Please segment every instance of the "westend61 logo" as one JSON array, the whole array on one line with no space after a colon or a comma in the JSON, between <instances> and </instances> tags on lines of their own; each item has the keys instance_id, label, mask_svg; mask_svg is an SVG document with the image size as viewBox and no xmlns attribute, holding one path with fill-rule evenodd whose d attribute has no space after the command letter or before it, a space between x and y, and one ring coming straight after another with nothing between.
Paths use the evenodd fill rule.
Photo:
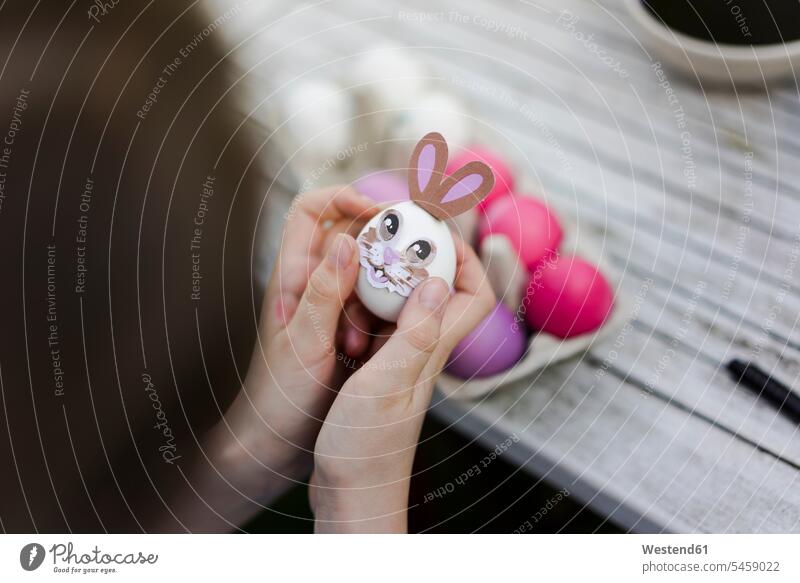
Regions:
<instances>
[{"instance_id":1,"label":"westend61 logo","mask_svg":"<svg viewBox=\"0 0 800 583\"><path fill-rule=\"evenodd\" d=\"M33 571L40 567L49 553L52 559L53 571L57 573L79 573L83 574L96 573L106 574L117 572L116 565L148 565L155 564L160 556L156 554L145 554L141 552L104 553L97 545L88 552L76 552L72 542L66 544L56 543L47 550L39 543L29 543L20 550L20 566L27 571Z\"/></svg>"}]
</instances>

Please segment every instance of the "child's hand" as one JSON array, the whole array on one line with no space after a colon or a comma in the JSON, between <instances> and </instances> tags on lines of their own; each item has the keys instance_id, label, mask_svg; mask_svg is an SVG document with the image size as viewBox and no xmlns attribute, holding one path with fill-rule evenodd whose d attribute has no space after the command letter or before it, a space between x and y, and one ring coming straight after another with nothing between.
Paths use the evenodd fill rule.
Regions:
<instances>
[{"instance_id":1,"label":"child's hand","mask_svg":"<svg viewBox=\"0 0 800 583\"><path fill-rule=\"evenodd\" d=\"M182 497L172 503L172 514L184 530L211 531L243 523L307 469L314 451L315 472L312 481L312 498L319 530L405 530L408 482L416 444L435 378L454 347L494 307L494 298L477 257L470 247L457 240L458 268L454 294L448 298L447 285L437 277L423 283L411 295L394 332L388 325L376 342L369 343L370 319L360 302L350 300L360 268L354 234L379 210L372 202L349 188L311 193L302 196L288 218L279 256L263 305L257 343L242 391L203 444L203 450L186 477L196 498ZM342 379L336 338L342 335L349 357L368 351L373 357L338 391ZM157 528L172 529L177 525L169 523Z\"/></svg>"},{"instance_id":2,"label":"child's hand","mask_svg":"<svg viewBox=\"0 0 800 583\"><path fill-rule=\"evenodd\" d=\"M254 459L274 473L293 479L301 477L303 452L311 453L319 427L344 378L337 374L337 363L343 359L336 349L337 327L344 329L352 355L365 350L368 344L363 308L354 302L340 327L340 317L356 283L359 266L357 246L353 236L378 209L372 202L349 187L316 191L299 195L289 214L280 247L281 251L266 293L259 324L259 336L242 391L225 416L224 440L229 443L230 455L252 468ZM264 468L255 467L261 473L268 473Z\"/></svg>"},{"instance_id":3,"label":"child's hand","mask_svg":"<svg viewBox=\"0 0 800 583\"><path fill-rule=\"evenodd\" d=\"M414 455L423 419L430 402L434 381L457 343L473 329L494 307L495 299L479 261L472 249L461 241L456 241L458 268L454 294L449 297L447 284L439 278L427 279L412 293L399 318L397 330L363 367L344 384L328 413L315 445L315 464L311 495L318 531L405 531L408 489Z\"/></svg>"}]
</instances>

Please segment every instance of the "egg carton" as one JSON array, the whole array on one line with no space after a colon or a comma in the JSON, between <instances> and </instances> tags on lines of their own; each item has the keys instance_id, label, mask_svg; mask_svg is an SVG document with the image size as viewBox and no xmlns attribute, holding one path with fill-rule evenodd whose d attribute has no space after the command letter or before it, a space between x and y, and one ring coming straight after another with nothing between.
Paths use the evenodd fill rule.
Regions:
<instances>
[{"instance_id":1,"label":"egg carton","mask_svg":"<svg viewBox=\"0 0 800 583\"><path fill-rule=\"evenodd\" d=\"M534 379L535 375L547 367L585 353L594 343L617 334L626 324L634 314L632 303L625 294L621 284L622 274L595 251L603 248L603 241L599 236L582 231L579 242L574 234L577 230L574 225L569 225L562 222L566 237L559 250L560 254L575 254L593 262L615 291L614 303L611 313L601 327L592 332L565 339L560 338L544 332L532 332L525 352L519 361L511 368L501 373L486 377L464 379L442 372L437 381L437 387L447 397L461 400L476 399L525 379Z\"/></svg>"},{"instance_id":2,"label":"egg carton","mask_svg":"<svg viewBox=\"0 0 800 583\"><path fill-rule=\"evenodd\" d=\"M576 235L578 231L577 226L562 219L569 213L559 213L556 207L565 236L559 250L559 254L574 254L593 262L615 291L614 304L611 313L602 326L593 332L563 339L544 332L531 333L525 353L513 367L501 373L486 377L464 379L442 372L437 380L438 389L450 398L459 399L476 399L526 378L531 378L547 367L584 353L595 343L619 332L633 315L632 303L620 285L623 274L602 257L603 241L601 236L585 229L580 231L580 239ZM351 172L333 172L326 178L333 183L350 183L355 175ZM537 184L530 188L522 188L520 192L538 192L542 190ZM475 229L474 224L468 231Z\"/></svg>"}]
</instances>

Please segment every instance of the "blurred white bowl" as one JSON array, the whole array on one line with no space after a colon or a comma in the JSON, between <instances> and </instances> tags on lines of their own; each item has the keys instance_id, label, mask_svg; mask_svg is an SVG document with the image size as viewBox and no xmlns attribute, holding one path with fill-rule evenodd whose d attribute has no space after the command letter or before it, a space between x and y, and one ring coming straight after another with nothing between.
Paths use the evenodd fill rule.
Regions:
<instances>
[{"instance_id":1,"label":"blurred white bowl","mask_svg":"<svg viewBox=\"0 0 800 583\"><path fill-rule=\"evenodd\" d=\"M754 85L794 76L800 72L800 40L781 43L749 46L715 43L690 36L665 26L644 5L641 0L625 0L626 6L641 33L641 40L659 56L663 61L690 76L704 81Z\"/></svg>"}]
</instances>

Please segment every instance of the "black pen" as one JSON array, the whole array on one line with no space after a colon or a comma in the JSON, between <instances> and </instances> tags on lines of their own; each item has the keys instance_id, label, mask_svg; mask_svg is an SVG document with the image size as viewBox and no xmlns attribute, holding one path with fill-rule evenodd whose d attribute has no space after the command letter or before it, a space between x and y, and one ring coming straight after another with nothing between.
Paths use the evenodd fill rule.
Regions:
<instances>
[{"instance_id":1,"label":"black pen","mask_svg":"<svg viewBox=\"0 0 800 583\"><path fill-rule=\"evenodd\" d=\"M727 368L736 382L750 389L762 398L776 406L778 410L796 422L800 424L800 396L789 387L772 377L754 364L737 359L733 359L726 364Z\"/></svg>"}]
</instances>

